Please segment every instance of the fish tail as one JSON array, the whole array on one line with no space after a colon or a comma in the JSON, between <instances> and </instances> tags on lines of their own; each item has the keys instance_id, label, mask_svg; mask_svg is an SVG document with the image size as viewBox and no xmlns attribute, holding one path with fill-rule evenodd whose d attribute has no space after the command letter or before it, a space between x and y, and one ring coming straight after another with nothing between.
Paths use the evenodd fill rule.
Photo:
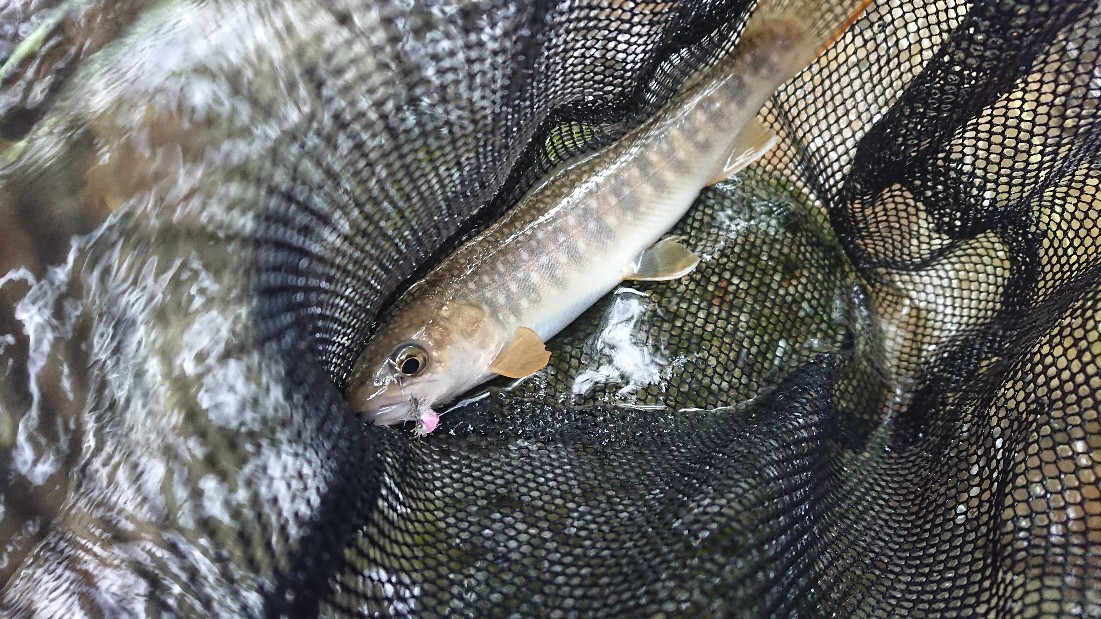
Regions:
<instances>
[{"instance_id":1,"label":"fish tail","mask_svg":"<svg viewBox=\"0 0 1101 619\"><path fill-rule=\"evenodd\" d=\"M842 37L849 27L853 25L873 0L761 0L746 27L744 36L750 36L757 30L770 29L779 24L797 25L806 35L801 63L804 67L812 62Z\"/></svg>"}]
</instances>

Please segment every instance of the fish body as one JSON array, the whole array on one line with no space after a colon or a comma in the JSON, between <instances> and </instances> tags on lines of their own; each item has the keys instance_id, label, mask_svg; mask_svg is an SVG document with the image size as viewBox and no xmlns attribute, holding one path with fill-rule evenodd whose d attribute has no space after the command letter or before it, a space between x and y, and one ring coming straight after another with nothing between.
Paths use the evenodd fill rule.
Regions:
<instances>
[{"instance_id":1,"label":"fish body","mask_svg":"<svg viewBox=\"0 0 1101 619\"><path fill-rule=\"evenodd\" d=\"M422 433L439 421L431 407L449 401L498 374L519 377L541 368L549 355L541 345L625 279L670 279L691 270L696 261L674 242L656 243L684 215L703 187L729 174L731 155L740 155L745 143L762 145L751 129L761 107L779 86L796 75L815 57L825 41L799 16L758 14L750 21L737 48L699 76L655 115L610 146L561 169L531 190L502 218L454 252L398 300L384 325L370 340L353 369L347 394L352 408L380 425L419 420Z\"/></svg>"}]
</instances>

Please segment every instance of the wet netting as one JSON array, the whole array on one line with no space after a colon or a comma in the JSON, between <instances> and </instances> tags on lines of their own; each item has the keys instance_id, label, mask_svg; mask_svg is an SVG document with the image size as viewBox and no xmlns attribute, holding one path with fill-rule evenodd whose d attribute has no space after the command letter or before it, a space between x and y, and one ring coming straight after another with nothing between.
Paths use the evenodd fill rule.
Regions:
<instances>
[{"instance_id":1,"label":"wet netting","mask_svg":"<svg viewBox=\"0 0 1101 619\"><path fill-rule=\"evenodd\" d=\"M432 435L367 424L350 413L343 394L353 363L390 301L464 239L496 218L557 164L610 144L659 109L695 72L735 47L754 3L743 1L378 2L338 0L147 2L29 0L0 6L0 540L0 609L12 616L252 615L503 616L1101 616L1101 5L1094 1L877 0L811 67L776 93L760 117L782 140L760 163L704 192L674 231L704 260L679 281L621 285L549 343L551 365L529 379L494 381L445 414Z\"/></svg>"}]
</instances>

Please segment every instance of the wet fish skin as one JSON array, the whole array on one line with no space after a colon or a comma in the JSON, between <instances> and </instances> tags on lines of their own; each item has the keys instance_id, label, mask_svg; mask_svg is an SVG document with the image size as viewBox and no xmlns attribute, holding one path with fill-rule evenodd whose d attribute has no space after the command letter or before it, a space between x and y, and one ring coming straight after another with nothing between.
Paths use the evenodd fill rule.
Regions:
<instances>
[{"instance_id":1,"label":"wet fish skin","mask_svg":"<svg viewBox=\"0 0 1101 619\"><path fill-rule=\"evenodd\" d=\"M764 14L751 20L737 49L698 77L658 113L609 147L562 169L534 188L497 222L457 250L400 298L388 318L358 359L349 382L348 397L351 408L381 425L436 418L431 407L451 400L495 375L489 368L520 327L530 328L545 342L632 273L636 259L683 216L702 188L719 176L737 136L753 122L761 107L779 86L800 72L824 45L799 18ZM427 363L415 377L402 374L393 360L394 354L412 343L424 351Z\"/></svg>"}]
</instances>

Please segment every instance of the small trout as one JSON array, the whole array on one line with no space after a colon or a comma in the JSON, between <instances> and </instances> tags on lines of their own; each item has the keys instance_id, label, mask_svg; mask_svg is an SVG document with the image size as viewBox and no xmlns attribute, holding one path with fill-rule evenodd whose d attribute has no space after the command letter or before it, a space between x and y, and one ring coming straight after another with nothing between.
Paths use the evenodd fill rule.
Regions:
<instances>
[{"instance_id":1,"label":"small trout","mask_svg":"<svg viewBox=\"0 0 1101 619\"><path fill-rule=\"evenodd\" d=\"M612 145L558 171L530 191L498 221L458 249L399 299L387 320L368 343L353 369L347 394L352 408L380 425L416 420L420 435L433 431L439 420L433 409L497 375L523 377L544 368L550 356L543 343L625 279L660 280L683 276L699 261L673 238L657 242L684 215L702 188L731 174L765 152L774 140L754 122L760 108L779 87L802 70L853 21L865 2L850 0L848 10L823 11L824 0L793 0L783 9L762 7L752 17L734 51L702 73L660 111Z\"/></svg>"}]
</instances>

